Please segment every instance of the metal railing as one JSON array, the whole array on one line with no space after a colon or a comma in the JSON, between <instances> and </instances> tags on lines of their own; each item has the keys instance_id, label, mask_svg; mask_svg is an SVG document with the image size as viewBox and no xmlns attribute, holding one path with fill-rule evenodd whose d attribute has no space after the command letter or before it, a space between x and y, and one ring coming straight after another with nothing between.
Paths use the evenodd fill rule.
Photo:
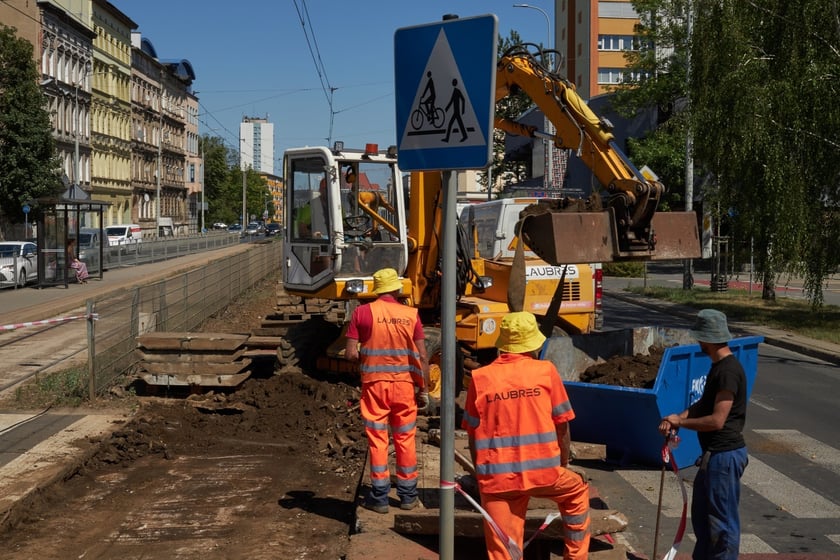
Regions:
<instances>
[{"instance_id":1,"label":"metal railing","mask_svg":"<svg viewBox=\"0 0 840 560\"><path fill-rule=\"evenodd\" d=\"M225 308L238 296L262 280L281 271L282 243L253 244L245 252L215 260L202 267L155 283L87 302L88 317L97 317L88 321L88 362L90 398L94 398L121 376L132 373L139 361L136 349L136 337L144 333L158 331L193 331L210 317Z\"/></svg>"}]
</instances>

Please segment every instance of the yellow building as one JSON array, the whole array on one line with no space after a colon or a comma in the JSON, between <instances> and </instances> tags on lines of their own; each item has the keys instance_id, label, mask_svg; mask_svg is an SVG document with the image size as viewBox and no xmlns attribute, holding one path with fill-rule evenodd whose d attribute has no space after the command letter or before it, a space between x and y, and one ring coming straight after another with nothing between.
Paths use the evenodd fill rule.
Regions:
<instances>
[{"instance_id":1,"label":"yellow building","mask_svg":"<svg viewBox=\"0 0 840 560\"><path fill-rule=\"evenodd\" d=\"M106 0L93 0L92 21L95 34L94 45L93 70L91 78L92 96L91 124L92 134L91 186L93 199L111 203L104 219L106 225L117 223L131 223L132 212L131 157L131 110L130 95L131 73L131 32L138 25Z\"/></svg>"}]
</instances>

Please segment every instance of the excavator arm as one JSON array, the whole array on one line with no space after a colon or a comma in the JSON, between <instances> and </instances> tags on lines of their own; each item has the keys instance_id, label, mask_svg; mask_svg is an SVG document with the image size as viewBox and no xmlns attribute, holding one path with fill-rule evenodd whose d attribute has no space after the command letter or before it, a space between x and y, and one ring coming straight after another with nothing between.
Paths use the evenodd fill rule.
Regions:
<instances>
[{"instance_id":1,"label":"excavator arm","mask_svg":"<svg viewBox=\"0 0 840 560\"><path fill-rule=\"evenodd\" d=\"M695 215L689 212L656 213L658 205L665 188L661 183L646 179L616 145L611 123L595 114L577 93L573 84L544 67L526 45L516 45L506 52L498 61L495 96L496 102L516 92L523 92L539 107L556 130L551 134L497 116L495 126L510 133L532 137L548 137L558 148L574 150L605 189L600 201L590 201L586 204L566 201L553 206L541 205L523 213L520 229L528 246L548 262L555 264L579 262L605 262L615 260L640 260L692 258L700 256L699 238Z\"/></svg>"}]
</instances>

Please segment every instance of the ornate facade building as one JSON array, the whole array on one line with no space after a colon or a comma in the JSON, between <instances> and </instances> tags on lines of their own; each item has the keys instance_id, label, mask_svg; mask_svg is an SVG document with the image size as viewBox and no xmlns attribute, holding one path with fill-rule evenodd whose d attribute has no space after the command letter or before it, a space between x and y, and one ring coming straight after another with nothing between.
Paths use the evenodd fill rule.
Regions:
<instances>
[{"instance_id":1,"label":"ornate facade building","mask_svg":"<svg viewBox=\"0 0 840 560\"><path fill-rule=\"evenodd\" d=\"M57 153L60 160L65 183L74 185L89 193L91 188L90 175L91 149L90 138L91 78L93 62L93 31L85 22L50 2L38 2L41 12L42 25L40 57L41 83L45 94L48 98Z\"/></svg>"},{"instance_id":2,"label":"ornate facade building","mask_svg":"<svg viewBox=\"0 0 840 560\"><path fill-rule=\"evenodd\" d=\"M91 117L92 139L91 185L93 199L110 203L106 219L107 224L132 222L131 151L131 114L130 93L131 71L131 31L137 27L136 23L106 0L93 0L92 7L93 30L95 34L92 81L92 106Z\"/></svg>"}]
</instances>

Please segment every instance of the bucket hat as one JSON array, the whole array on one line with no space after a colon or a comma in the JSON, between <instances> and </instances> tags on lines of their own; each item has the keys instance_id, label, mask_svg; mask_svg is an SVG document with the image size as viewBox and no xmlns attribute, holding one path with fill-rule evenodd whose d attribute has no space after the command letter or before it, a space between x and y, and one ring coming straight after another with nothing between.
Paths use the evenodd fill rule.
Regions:
<instances>
[{"instance_id":1,"label":"bucket hat","mask_svg":"<svg viewBox=\"0 0 840 560\"><path fill-rule=\"evenodd\" d=\"M499 350L510 353L524 353L539 350L547 338L540 332L534 315L528 312L514 312L507 315L502 319L500 327L500 334L497 340L496 345Z\"/></svg>"},{"instance_id":2,"label":"bucket hat","mask_svg":"<svg viewBox=\"0 0 840 560\"><path fill-rule=\"evenodd\" d=\"M698 312L696 321L690 332L693 337L699 341L710 343L725 343L732 339L730 332L727 325L727 319L725 314L719 311L712 309L704 309Z\"/></svg>"},{"instance_id":3,"label":"bucket hat","mask_svg":"<svg viewBox=\"0 0 840 560\"><path fill-rule=\"evenodd\" d=\"M373 274L373 290L376 295L402 290L402 283L395 269L391 268L385 268L379 270Z\"/></svg>"}]
</instances>

